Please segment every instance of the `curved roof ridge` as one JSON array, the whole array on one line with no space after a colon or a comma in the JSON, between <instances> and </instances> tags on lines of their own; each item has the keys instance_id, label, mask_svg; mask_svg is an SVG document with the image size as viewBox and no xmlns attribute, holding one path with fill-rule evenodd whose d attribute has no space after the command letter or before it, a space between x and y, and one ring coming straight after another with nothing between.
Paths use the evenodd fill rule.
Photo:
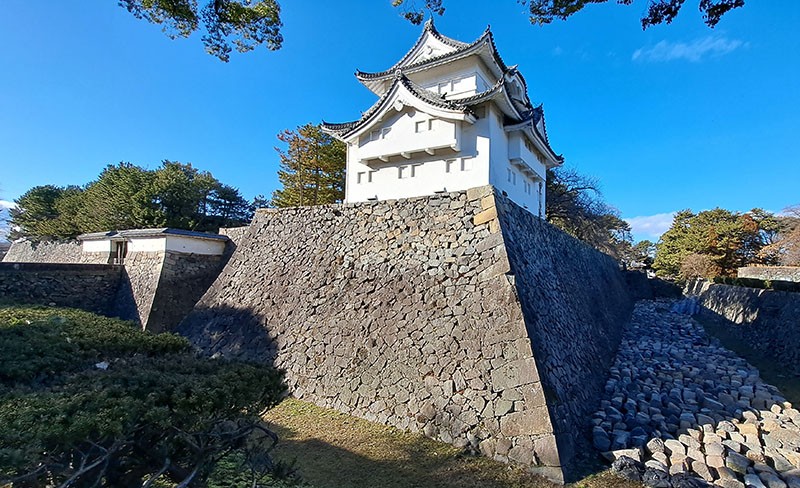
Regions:
<instances>
[{"instance_id":1,"label":"curved roof ridge","mask_svg":"<svg viewBox=\"0 0 800 488\"><path fill-rule=\"evenodd\" d=\"M467 105L460 99L448 99L440 94L431 90L426 89L410 80L406 75L401 72L399 74L399 78L402 84L417 97L432 105L453 110L467 110L471 111Z\"/></svg>"},{"instance_id":2,"label":"curved roof ridge","mask_svg":"<svg viewBox=\"0 0 800 488\"><path fill-rule=\"evenodd\" d=\"M459 50L464 48L470 45L470 43L465 43L443 35L436 28L431 17L425 23L422 32L408 52L402 58L389 68L378 73L384 75L389 74L402 67L412 56L422 44L427 33L444 44ZM356 69L356 77L360 79L365 76L368 80L373 73L365 72Z\"/></svg>"},{"instance_id":3,"label":"curved roof ridge","mask_svg":"<svg viewBox=\"0 0 800 488\"><path fill-rule=\"evenodd\" d=\"M418 85L409 79L400 69L395 71L393 83L383 96L365 112L364 112L359 120L342 123L334 123L322 122L322 129L334 136L342 137L354 131L368 120L385 105L385 104L395 93L397 88L401 85L415 97L432 106L449 110L460 111L473 115L472 109L457 99L449 100L435 92L426 89Z\"/></svg>"},{"instance_id":4,"label":"curved roof ridge","mask_svg":"<svg viewBox=\"0 0 800 488\"><path fill-rule=\"evenodd\" d=\"M502 90L505 85L506 81L506 77L500 77L498 81L494 85L483 91L462 99L458 99L458 101L464 103L469 104L473 104L481 102L497 93Z\"/></svg>"},{"instance_id":5,"label":"curved roof ridge","mask_svg":"<svg viewBox=\"0 0 800 488\"><path fill-rule=\"evenodd\" d=\"M389 77L396 69L408 70L415 70L424 66L438 62L448 58L457 56L469 51L479 46L488 40L492 49L492 53L503 74L509 70L497 51L491 30L487 27L483 34L477 39L471 43L460 43L463 45L454 51L436 56L414 63L403 66L400 66L406 57L402 59L391 68L378 72L365 72L357 70L355 74L359 80L371 80ZM415 51L417 44L416 44L407 55Z\"/></svg>"},{"instance_id":6,"label":"curved roof ridge","mask_svg":"<svg viewBox=\"0 0 800 488\"><path fill-rule=\"evenodd\" d=\"M426 29L433 36L438 40L452 47L459 48L463 47L469 44L449 37L442 34L436 29L433 18L431 16L425 23L423 33Z\"/></svg>"}]
</instances>

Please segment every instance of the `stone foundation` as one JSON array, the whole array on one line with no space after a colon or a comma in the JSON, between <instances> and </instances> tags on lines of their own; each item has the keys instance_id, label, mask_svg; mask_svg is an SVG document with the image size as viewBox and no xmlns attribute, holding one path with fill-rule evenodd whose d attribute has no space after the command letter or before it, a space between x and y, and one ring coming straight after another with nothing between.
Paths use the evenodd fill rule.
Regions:
<instances>
[{"instance_id":1,"label":"stone foundation","mask_svg":"<svg viewBox=\"0 0 800 488\"><path fill-rule=\"evenodd\" d=\"M120 282L122 267L110 265L92 264L11 263L0 263L0 301L19 303L27 303L77 308L105 315L112 314L115 306L114 298Z\"/></svg>"},{"instance_id":2,"label":"stone foundation","mask_svg":"<svg viewBox=\"0 0 800 488\"><path fill-rule=\"evenodd\" d=\"M461 192L405 200L259 211L222 273L178 330L206 352L270 363L286 370L290 390L297 397L356 416L410 430L505 461L527 465L554 480L569 479L576 445L588 430L587 417L597 406L605 378L632 305L616 262L550 226L487 187Z\"/></svg>"}]
</instances>

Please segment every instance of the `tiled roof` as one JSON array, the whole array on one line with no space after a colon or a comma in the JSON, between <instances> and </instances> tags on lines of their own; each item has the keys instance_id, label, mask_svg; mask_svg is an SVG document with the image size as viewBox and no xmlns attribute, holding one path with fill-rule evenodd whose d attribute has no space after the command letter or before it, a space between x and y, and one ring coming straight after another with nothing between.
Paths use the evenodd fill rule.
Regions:
<instances>
[{"instance_id":1,"label":"tiled roof","mask_svg":"<svg viewBox=\"0 0 800 488\"><path fill-rule=\"evenodd\" d=\"M403 86L413 95L419 99L430 105L448 110L461 111L468 114L473 115L471 105L475 105L478 102L467 102L468 99L449 99L435 92L426 89L418 85L412 81L399 70L394 73L394 80L390 88L370 109L365 112L359 120L345 123L334 123L322 122L322 128L326 131L338 137L342 137L355 130L361 126L375 114L395 92L395 88L399 85Z\"/></svg>"},{"instance_id":2,"label":"tiled roof","mask_svg":"<svg viewBox=\"0 0 800 488\"><path fill-rule=\"evenodd\" d=\"M426 33L429 34L444 44L454 48L458 50L468 46L469 44L447 37L438 32L432 18L425 22L423 30L416 42L408 52L396 63L390 68L380 73L385 74L388 76L392 75L398 68L403 67L407 63L424 40ZM360 76L370 77L373 74L357 71L356 76L360 79Z\"/></svg>"},{"instance_id":3,"label":"tiled roof","mask_svg":"<svg viewBox=\"0 0 800 488\"><path fill-rule=\"evenodd\" d=\"M229 240L228 236L181 229L167 228L151 228L149 229L132 229L117 231L112 231L89 233L80 235L76 238L81 241L86 240L121 239L143 237L159 237L167 235L175 235L202 239L219 240L225 241Z\"/></svg>"},{"instance_id":4,"label":"tiled roof","mask_svg":"<svg viewBox=\"0 0 800 488\"><path fill-rule=\"evenodd\" d=\"M409 72L424 68L441 62L445 62L451 58L460 57L481 47L484 43L488 43L491 48L491 53L495 61L503 73L507 72L508 68L500 56L496 48L491 30L487 27L486 31L475 41L469 44L463 43L454 51L436 56L412 64L402 65L416 48L416 44L408 54L391 68L384 71L371 73L359 71L356 71L356 77L360 80L376 80L385 79L391 77L397 69ZM421 36L418 43L422 40Z\"/></svg>"}]
</instances>

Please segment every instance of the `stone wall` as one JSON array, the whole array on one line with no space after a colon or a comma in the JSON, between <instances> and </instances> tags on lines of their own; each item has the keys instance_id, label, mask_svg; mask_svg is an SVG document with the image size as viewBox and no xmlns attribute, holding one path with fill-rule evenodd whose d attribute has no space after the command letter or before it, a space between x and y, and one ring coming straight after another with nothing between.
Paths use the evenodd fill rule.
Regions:
<instances>
[{"instance_id":1,"label":"stone wall","mask_svg":"<svg viewBox=\"0 0 800 488\"><path fill-rule=\"evenodd\" d=\"M97 264L8 263L0 263L0 300L21 303L31 303L78 308L106 315L111 314L114 308L114 300L120 280L122 267L118 266Z\"/></svg>"},{"instance_id":2,"label":"stone wall","mask_svg":"<svg viewBox=\"0 0 800 488\"><path fill-rule=\"evenodd\" d=\"M608 372L621 339L622 327L630 317L633 305L625 280L616 261L584 244L538 218L532 218L528 212L504 199L498 199L500 223L528 333L533 345L533 353L547 398L560 455L568 460L574 456L586 425L584 420L591 414L603 392Z\"/></svg>"},{"instance_id":3,"label":"stone wall","mask_svg":"<svg viewBox=\"0 0 800 488\"><path fill-rule=\"evenodd\" d=\"M115 315L128 320L132 320L141 324L143 328L147 328L151 311L158 286L165 254L164 252L130 252L125 259L123 278L116 299Z\"/></svg>"},{"instance_id":4,"label":"stone wall","mask_svg":"<svg viewBox=\"0 0 800 488\"><path fill-rule=\"evenodd\" d=\"M800 375L800 293L794 293L717 284L701 280L688 283L684 291L687 296L696 297L701 307L701 315L711 319L720 319L725 320L731 333L750 344L754 349L773 356L785 366L789 372Z\"/></svg>"},{"instance_id":5,"label":"stone wall","mask_svg":"<svg viewBox=\"0 0 800 488\"><path fill-rule=\"evenodd\" d=\"M737 275L740 278L747 278L774 281L786 281L800 283L800 267L780 266L761 266L759 267L746 267L738 268Z\"/></svg>"},{"instance_id":6,"label":"stone wall","mask_svg":"<svg viewBox=\"0 0 800 488\"><path fill-rule=\"evenodd\" d=\"M185 317L218 275L234 248L230 247L223 256L211 256L171 252L131 252L126 256L124 265L118 275L119 286L113 288L113 297L104 297L111 305L105 313L140 323L143 328L157 332L172 329ZM108 263L109 253L81 253L81 243L74 241L33 243L28 241L21 241L13 244L4 262L59 263ZM23 288L31 283L25 282L19 285ZM232 229L235 236L237 229Z\"/></svg>"},{"instance_id":7,"label":"stone wall","mask_svg":"<svg viewBox=\"0 0 800 488\"><path fill-rule=\"evenodd\" d=\"M219 274L229 256L189 254L168 252L163 258L155 292L151 302L151 310L144 324L145 328L153 332L159 332L167 330L173 330L183 318L187 316L197 302L209 288Z\"/></svg>"},{"instance_id":8,"label":"stone wall","mask_svg":"<svg viewBox=\"0 0 800 488\"><path fill-rule=\"evenodd\" d=\"M226 236L230 239L230 244L236 245L237 243L241 241L248 231L249 227L247 225L242 227L220 228L218 234Z\"/></svg>"},{"instance_id":9,"label":"stone wall","mask_svg":"<svg viewBox=\"0 0 800 488\"><path fill-rule=\"evenodd\" d=\"M49 241L35 242L24 240L13 242L13 243L3 259L5 263L11 262L26 263L82 263L81 243L77 241Z\"/></svg>"},{"instance_id":10,"label":"stone wall","mask_svg":"<svg viewBox=\"0 0 800 488\"><path fill-rule=\"evenodd\" d=\"M631 304L618 268L610 259L567 236L496 194L490 186L467 191L405 200L259 211L222 273L178 330L209 354L219 354L267 362L287 371L287 382L294 396L368 419L415 431L463 447L470 447L496 459L529 465L554 480L569 478L574 443L596 403Z\"/></svg>"}]
</instances>

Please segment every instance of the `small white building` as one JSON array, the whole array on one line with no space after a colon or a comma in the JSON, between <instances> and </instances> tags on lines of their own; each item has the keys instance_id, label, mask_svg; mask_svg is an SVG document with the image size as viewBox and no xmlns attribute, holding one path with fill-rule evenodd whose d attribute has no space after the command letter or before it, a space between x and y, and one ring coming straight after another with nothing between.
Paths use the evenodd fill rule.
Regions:
<instances>
[{"instance_id":1,"label":"small white building","mask_svg":"<svg viewBox=\"0 0 800 488\"><path fill-rule=\"evenodd\" d=\"M76 238L82 243L82 251L86 256L107 257L107 262L114 264L124 264L125 258L129 253L138 253L142 252L153 253L172 253L217 256L224 254L229 237L223 235L168 228L154 228L150 229L136 229L82 234Z\"/></svg>"},{"instance_id":2,"label":"small white building","mask_svg":"<svg viewBox=\"0 0 800 488\"><path fill-rule=\"evenodd\" d=\"M540 217L544 217L546 169L563 164L563 157L555 153L549 145L542 106L534 107L528 98L526 81L515 67L507 67L497 52L490 29L473 43L464 43L441 35L429 19L418 41L404 57L388 70L375 73L356 72L357 79L381 98L356 121L338 124L322 122L324 130L347 144L346 191L345 202L392 199L428 195L444 191L457 191L490 184L502 191L512 200Z\"/></svg>"}]
</instances>

